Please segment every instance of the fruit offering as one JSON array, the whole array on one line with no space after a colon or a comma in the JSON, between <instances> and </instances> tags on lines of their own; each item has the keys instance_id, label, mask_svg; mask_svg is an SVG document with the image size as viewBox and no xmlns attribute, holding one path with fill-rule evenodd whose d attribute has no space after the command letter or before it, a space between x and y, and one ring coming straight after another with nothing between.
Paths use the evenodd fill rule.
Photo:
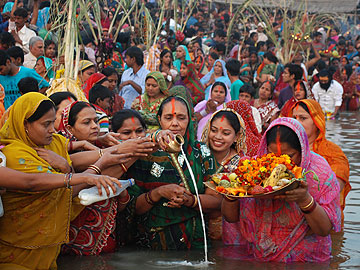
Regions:
<instances>
[{"instance_id":1,"label":"fruit offering","mask_svg":"<svg viewBox=\"0 0 360 270\"><path fill-rule=\"evenodd\" d=\"M289 185L296 180L302 178L302 168L295 165L288 155L277 155L270 153L260 157L240 161L236 170L232 173L220 173L212 176L212 180L216 186L216 190L221 193L240 197L258 195L264 194L282 189L284 187Z\"/></svg>"}]
</instances>

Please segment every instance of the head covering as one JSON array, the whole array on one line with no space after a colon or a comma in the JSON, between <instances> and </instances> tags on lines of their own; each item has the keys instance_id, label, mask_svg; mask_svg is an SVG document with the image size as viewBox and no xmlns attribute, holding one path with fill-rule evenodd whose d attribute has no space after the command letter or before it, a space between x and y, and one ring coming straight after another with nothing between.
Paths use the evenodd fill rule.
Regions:
<instances>
[{"instance_id":1,"label":"head covering","mask_svg":"<svg viewBox=\"0 0 360 270\"><path fill-rule=\"evenodd\" d=\"M218 62L221 63L223 72L222 76L216 79L215 78L215 82L220 81L220 82L224 82L228 87L229 89L231 86L231 82L227 74L227 70L225 65L226 65L225 61L219 59L215 61L213 66L211 70L199 81L204 85L209 82L213 73L214 73L214 68L215 66ZM211 86L208 86L205 91L205 98L207 99L209 98Z\"/></svg>"},{"instance_id":2,"label":"head covering","mask_svg":"<svg viewBox=\"0 0 360 270\"><path fill-rule=\"evenodd\" d=\"M55 93L60 92L70 92L75 95L78 101L83 101L88 102L88 101L84 93L80 87L74 80L70 79L61 78L53 81L50 88L46 91L47 96L49 96Z\"/></svg>"},{"instance_id":3,"label":"head covering","mask_svg":"<svg viewBox=\"0 0 360 270\"><path fill-rule=\"evenodd\" d=\"M246 127L243 119L242 118L235 110L227 108L226 108L219 110L212 114L211 118L208 120L206 126L203 131L201 141L207 144L207 145L210 149L209 138L209 134L211 130L210 124L212 120L219 112L223 112L225 111L234 113L238 119L240 125L240 129L237 135L235 148L238 154L242 153L246 154L247 150L246 143L246 130L245 132Z\"/></svg>"},{"instance_id":4,"label":"head covering","mask_svg":"<svg viewBox=\"0 0 360 270\"><path fill-rule=\"evenodd\" d=\"M107 78L104 74L100 73L95 73L91 75L85 83L84 81L83 90L87 98L89 98L89 94L90 90L94 85Z\"/></svg>"},{"instance_id":5,"label":"head covering","mask_svg":"<svg viewBox=\"0 0 360 270\"><path fill-rule=\"evenodd\" d=\"M187 47L183 45L179 45L179 47L183 48L185 52L185 61L191 61L191 58L189 53ZM180 72L181 62L182 60L177 58L176 59L173 63L173 65L177 68L178 72ZM176 52L175 55L176 57Z\"/></svg>"},{"instance_id":6,"label":"head covering","mask_svg":"<svg viewBox=\"0 0 360 270\"><path fill-rule=\"evenodd\" d=\"M158 71L154 71L147 74L145 81L149 78L153 78L158 84L161 92L165 95L168 96L168 88L164 77L162 73Z\"/></svg>"},{"instance_id":7,"label":"head covering","mask_svg":"<svg viewBox=\"0 0 360 270\"><path fill-rule=\"evenodd\" d=\"M209 113L200 120L198 124L197 135L198 140L201 140L202 136L203 130L208 121L212 115L213 114ZM224 103L218 105L216 109L219 110L223 109L226 105L227 102L231 101L230 89L229 89L225 83L222 83L225 87L226 92L225 99ZM198 103L194 108L195 112L200 112L206 109L206 106L208 101L207 99ZM211 88L211 90L212 92L214 83Z\"/></svg>"},{"instance_id":8,"label":"head covering","mask_svg":"<svg viewBox=\"0 0 360 270\"><path fill-rule=\"evenodd\" d=\"M250 105L246 102L238 100L235 101L231 101L227 103L226 102L226 107L235 110L243 119L245 123L246 131L246 138L247 154L250 158L251 157L255 156L258 150L259 145L261 137L261 136L258 131L252 114L252 110Z\"/></svg>"},{"instance_id":9,"label":"head covering","mask_svg":"<svg viewBox=\"0 0 360 270\"><path fill-rule=\"evenodd\" d=\"M188 72L185 78L181 78L178 82L186 87L190 92L192 97L193 103L195 105L199 102L204 99L204 88L200 81L198 79L196 73L195 67L193 63L189 61L186 61L186 65L188 70ZM176 86L179 83L175 83Z\"/></svg>"},{"instance_id":10,"label":"head covering","mask_svg":"<svg viewBox=\"0 0 360 270\"><path fill-rule=\"evenodd\" d=\"M44 56L41 56L37 58L37 63L39 60L43 61L47 73L46 74L49 79L53 79L54 77L53 63L52 59L49 58Z\"/></svg>"},{"instance_id":11,"label":"head covering","mask_svg":"<svg viewBox=\"0 0 360 270\"><path fill-rule=\"evenodd\" d=\"M61 116L61 120L59 125L58 132L60 134L66 138L72 141L76 139L73 134L69 131L67 127L69 123L69 120L70 112L72 108L78 101L76 101L66 106L63 110Z\"/></svg>"},{"instance_id":12,"label":"head covering","mask_svg":"<svg viewBox=\"0 0 360 270\"><path fill-rule=\"evenodd\" d=\"M169 96L177 96L182 98L187 101L187 103L190 109L191 114L191 118L192 118L194 123L196 124L196 121L194 113L194 108L192 99L190 91L184 86L180 85L176 85L169 89Z\"/></svg>"},{"instance_id":13,"label":"head covering","mask_svg":"<svg viewBox=\"0 0 360 270\"><path fill-rule=\"evenodd\" d=\"M91 67L95 67L94 63L90 62L92 61L86 60L80 60L79 63L79 69L78 67L79 72Z\"/></svg>"},{"instance_id":14,"label":"head covering","mask_svg":"<svg viewBox=\"0 0 360 270\"><path fill-rule=\"evenodd\" d=\"M325 158L328 162L331 168L335 173L338 178L345 182L345 186L341 193L341 206L343 210L345 206L345 199L351 188L349 180L349 163L347 158L339 146L332 142L326 139L326 135L325 116L323 112L319 103L315 100L303 99L305 100L298 101L293 107L289 114L291 118L293 114L293 109L297 107L301 103L305 105L308 109L310 113L312 119L319 131L319 134L313 144L313 151L318 154Z\"/></svg>"}]
</instances>

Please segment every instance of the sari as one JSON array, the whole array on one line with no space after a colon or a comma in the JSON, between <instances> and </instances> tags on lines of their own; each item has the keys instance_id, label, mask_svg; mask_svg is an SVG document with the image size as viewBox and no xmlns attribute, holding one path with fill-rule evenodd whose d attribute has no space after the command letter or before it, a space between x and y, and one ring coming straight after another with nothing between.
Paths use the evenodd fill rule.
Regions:
<instances>
[{"instance_id":1,"label":"sari","mask_svg":"<svg viewBox=\"0 0 360 270\"><path fill-rule=\"evenodd\" d=\"M191 62L191 58L189 53L187 47L183 45L179 45L179 47L182 47L185 51L185 61L187 61ZM176 58L174 62L173 61L173 65L177 68L177 70L179 73L180 71L182 60L180 59Z\"/></svg>"},{"instance_id":2,"label":"sari","mask_svg":"<svg viewBox=\"0 0 360 270\"><path fill-rule=\"evenodd\" d=\"M227 74L227 71L225 65L225 61L219 59L215 61L213 66L211 70L199 81L204 85L209 82L213 73L214 73L214 68L217 63L220 62L222 66L222 70L223 74L221 77L215 79L215 82L218 82L217 81L225 83L228 87L229 88L231 88L231 82ZM205 90L205 98L208 99L210 94L210 89L212 88L212 84L211 86L208 86Z\"/></svg>"},{"instance_id":3,"label":"sari","mask_svg":"<svg viewBox=\"0 0 360 270\"><path fill-rule=\"evenodd\" d=\"M156 115L160 106L162 102L168 95L168 91L166 82L164 77L160 71L154 71L149 73L146 77L145 82L149 78L153 78L157 83L159 87L160 91L164 96L151 102L149 101L149 97L145 87L145 93L135 98L132 104L131 108L139 112L147 125L148 130L157 130L159 127Z\"/></svg>"},{"instance_id":4,"label":"sari","mask_svg":"<svg viewBox=\"0 0 360 270\"><path fill-rule=\"evenodd\" d=\"M2 197L5 214L0 220L0 262L14 265L18 265L32 269L56 269L56 261L61 245L69 241L69 222L84 208L77 204L78 199L72 199L72 188L65 188L35 192L8 190ZM23 121L31 116L42 102L50 99L39 93L32 92L19 97L11 107L9 117L0 131L0 143L6 145L2 150L7 159L7 167L26 173L49 173L55 174L59 173L48 162L41 158L33 148L37 147L27 135ZM67 160L71 164L70 158L67 152L67 144L66 139L54 133L52 142L43 148L53 151Z\"/></svg>"},{"instance_id":5,"label":"sari","mask_svg":"<svg viewBox=\"0 0 360 270\"><path fill-rule=\"evenodd\" d=\"M260 142L261 136L258 131L252 114L252 110L250 105L246 102L238 100L234 101L231 101L226 104L226 107L234 110L241 116L245 123L246 139L247 152L247 156L252 157L256 155Z\"/></svg>"},{"instance_id":6,"label":"sari","mask_svg":"<svg viewBox=\"0 0 360 270\"><path fill-rule=\"evenodd\" d=\"M197 139L200 140L201 140L203 130L208 121L211 117L214 114L212 113L208 113L207 115L202 118L201 119L198 123L197 134ZM226 103L230 101L231 101L231 99L230 90L226 84L225 83L226 90L226 94L224 103L218 105L216 109L217 111L222 109L226 107ZM195 111L200 113L202 111L206 109L206 104L207 106L208 99L206 99L197 104L194 109ZM212 91L214 89L211 89L211 93ZM211 99L211 97L208 98Z\"/></svg>"},{"instance_id":7,"label":"sari","mask_svg":"<svg viewBox=\"0 0 360 270\"><path fill-rule=\"evenodd\" d=\"M75 95L78 101L83 101L88 102L88 101L84 93L77 83L77 82L71 79L59 78L60 79L55 79L52 83L50 88L46 91L46 95L49 96L57 92L70 92Z\"/></svg>"},{"instance_id":8,"label":"sari","mask_svg":"<svg viewBox=\"0 0 360 270\"><path fill-rule=\"evenodd\" d=\"M116 219L118 203L117 197L115 197L110 199L94 203L85 207L75 219L71 221L69 229L69 241L61 247L61 254L82 255L98 255L103 252L114 252L116 247L115 233ZM78 102L73 102L64 108L62 113L58 133L71 141L77 141L76 137L67 129L69 119L70 109Z\"/></svg>"},{"instance_id":9,"label":"sari","mask_svg":"<svg viewBox=\"0 0 360 270\"><path fill-rule=\"evenodd\" d=\"M273 100L270 100L268 101L257 108L258 112L259 111L261 118L261 125L264 126L264 124L268 122L272 117L280 111L277 105Z\"/></svg>"},{"instance_id":10,"label":"sari","mask_svg":"<svg viewBox=\"0 0 360 270\"><path fill-rule=\"evenodd\" d=\"M297 203L274 199L264 199L246 198L240 200L240 215L237 230L230 230L224 229L224 244L236 246L225 248L221 251L222 255L248 260L256 260L266 262L271 261L288 263L293 262L322 262L329 261L331 257L331 236L322 237L313 233L309 234L310 228ZM305 176L309 192L313 197L317 204L323 208L330 220L335 231L341 231L341 217L339 201L339 185L335 175L324 158L315 153L311 153L305 130L297 120L290 118L279 118L271 123L268 130L277 125L287 126L295 132L301 144L301 167L306 171L313 170L319 178L319 182L314 179L314 175L310 173ZM266 138L266 131L261 142L258 154L260 156L268 153Z\"/></svg>"},{"instance_id":11,"label":"sari","mask_svg":"<svg viewBox=\"0 0 360 270\"><path fill-rule=\"evenodd\" d=\"M131 215L131 223L126 220L126 224L133 233L135 237L135 241L138 246L159 250L180 250L198 248L203 248L204 243L202 226L199 211L192 208L188 208L184 206L180 208L170 208L162 205L167 201L163 198L155 204L151 210L140 216ZM136 198L142 194L162 185L173 184L179 184L182 182L178 172L173 165L168 153L159 150L150 156L138 160L128 169L127 176L136 179L136 185L132 187L128 190L132 198L127 207L127 211L135 211ZM209 149L206 145L195 140L195 134L190 107L184 98L187 105L190 120L184 138L184 143L183 148L195 177L196 185L201 195L206 191L202 182L215 172L215 161ZM178 157L179 163L188 181L191 193L195 194L194 184L191 180L189 169L184 161L184 156L180 153Z\"/></svg>"},{"instance_id":12,"label":"sari","mask_svg":"<svg viewBox=\"0 0 360 270\"><path fill-rule=\"evenodd\" d=\"M46 69L46 76L50 79L48 80L52 81L54 77L53 63L53 60L47 57L41 56L37 58L37 62L40 61L42 61Z\"/></svg>"},{"instance_id":13,"label":"sari","mask_svg":"<svg viewBox=\"0 0 360 270\"><path fill-rule=\"evenodd\" d=\"M349 180L349 162L347 158L341 149L338 145L326 139L325 117L323 112L319 103L314 100L304 99L296 103L293 108L297 106L297 104L301 103L305 104L309 111L313 121L319 131L319 135L318 136L313 144L313 151L323 157L328 163L335 174L337 178L345 182L345 185L343 189L340 194L340 203L342 211L344 210L345 206L345 201L346 197L351 190L351 186ZM292 109L289 115L292 116Z\"/></svg>"},{"instance_id":14,"label":"sari","mask_svg":"<svg viewBox=\"0 0 360 270\"><path fill-rule=\"evenodd\" d=\"M89 98L89 93L92 87L97 84L101 83L103 80L107 78L104 74L100 73L95 73L91 75L88 80L87 79L83 86L83 91L87 99Z\"/></svg>"},{"instance_id":15,"label":"sari","mask_svg":"<svg viewBox=\"0 0 360 270\"><path fill-rule=\"evenodd\" d=\"M177 85L182 85L186 87L190 92L192 97L192 103L195 105L201 101L204 100L205 96L204 92L204 88L202 84L198 79L196 75L195 65L191 62L187 61L186 64L187 64L188 72L185 78L181 78L174 84Z\"/></svg>"},{"instance_id":16,"label":"sari","mask_svg":"<svg viewBox=\"0 0 360 270\"><path fill-rule=\"evenodd\" d=\"M197 75L199 79L202 79L208 72L208 71L205 64L205 60L203 56L199 55L195 58L195 61L194 62L200 61L199 62L201 65L199 69L198 71L197 69Z\"/></svg>"}]
</instances>

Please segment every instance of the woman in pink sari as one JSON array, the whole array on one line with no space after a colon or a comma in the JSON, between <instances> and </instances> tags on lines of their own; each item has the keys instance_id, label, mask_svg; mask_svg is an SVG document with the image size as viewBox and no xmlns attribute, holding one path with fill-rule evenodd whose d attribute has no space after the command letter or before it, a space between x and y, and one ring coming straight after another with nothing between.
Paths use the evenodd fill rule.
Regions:
<instances>
[{"instance_id":1,"label":"woman in pink sari","mask_svg":"<svg viewBox=\"0 0 360 270\"><path fill-rule=\"evenodd\" d=\"M215 82L211 88L210 99L202 101L196 105L194 109L196 117L198 120L197 138L200 142L202 135L203 129L213 114L215 112L226 107L225 103L230 101L231 99L230 91L229 90L225 83L221 82Z\"/></svg>"},{"instance_id":2,"label":"woman in pink sari","mask_svg":"<svg viewBox=\"0 0 360 270\"><path fill-rule=\"evenodd\" d=\"M271 152L288 154L297 165L308 171L313 170L319 178L319 182L314 179L314 173L306 174L305 180L301 183L299 188L295 189L273 199L263 199L245 198L234 201L224 197L222 204L222 214L228 222L239 222L237 229L231 231L224 227L223 238L224 244L237 246L226 248L221 251L223 256L233 256L245 260L250 260L284 262L323 262L331 259L331 245L330 230L341 231L341 214L339 200L339 185L335 175L324 158L310 151L309 145L305 130L299 122L291 118L280 118L272 122L262 139L259 150L258 155L262 155Z\"/></svg>"}]
</instances>

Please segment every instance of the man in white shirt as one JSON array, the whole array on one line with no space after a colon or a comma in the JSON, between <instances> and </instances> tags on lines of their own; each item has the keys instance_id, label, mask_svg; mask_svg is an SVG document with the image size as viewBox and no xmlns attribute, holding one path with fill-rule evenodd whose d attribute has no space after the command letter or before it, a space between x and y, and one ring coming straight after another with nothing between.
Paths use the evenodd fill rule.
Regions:
<instances>
[{"instance_id":1,"label":"man in white shirt","mask_svg":"<svg viewBox=\"0 0 360 270\"><path fill-rule=\"evenodd\" d=\"M265 27L266 29L266 24L264 22L260 22L257 26L258 39L257 42L264 41L262 42L266 42L268 39L267 35L264 32Z\"/></svg>"},{"instance_id":2,"label":"man in white shirt","mask_svg":"<svg viewBox=\"0 0 360 270\"><path fill-rule=\"evenodd\" d=\"M31 38L31 37L36 36L36 33L28 28L27 28L25 24L28 18L28 13L26 9L22 8L17 8L14 13L15 21L15 27L14 27L10 24L13 22L9 22L9 31L13 36L16 42L16 46L18 46L22 48L25 54L29 53L29 42Z\"/></svg>"},{"instance_id":3,"label":"man in white shirt","mask_svg":"<svg viewBox=\"0 0 360 270\"><path fill-rule=\"evenodd\" d=\"M343 88L342 85L335 80L333 80L331 75L328 70L323 70L319 72L319 81L313 86L312 91L316 100L321 105L322 109L326 115L330 115L331 118L335 117L342 103Z\"/></svg>"},{"instance_id":4,"label":"man in white shirt","mask_svg":"<svg viewBox=\"0 0 360 270\"><path fill-rule=\"evenodd\" d=\"M38 36L35 36L31 38L29 42L29 48L30 52L24 56L24 61L23 66L33 69L35 66L36 62L38 58L39 57L44 55L44 42L42 38Z\"/></svg>"},{"instance_id":5,"label":"man in white shirt","mask_svg":"<svg viewBox=\"0 0 360 270\"><path fill-rule=\"evenodd\" d=\"M125 70L122 76L120 85L119 86L119 95L123 97L125 101L124 108L126 109L130 109L133 101L138 96L144 93L145 89L145 81L146 77L149 72L144 65L144 57L143 53L139 47L133 46L128 49L125 54L125 61L129 69Z\"/></svg>"}]
</instances>

